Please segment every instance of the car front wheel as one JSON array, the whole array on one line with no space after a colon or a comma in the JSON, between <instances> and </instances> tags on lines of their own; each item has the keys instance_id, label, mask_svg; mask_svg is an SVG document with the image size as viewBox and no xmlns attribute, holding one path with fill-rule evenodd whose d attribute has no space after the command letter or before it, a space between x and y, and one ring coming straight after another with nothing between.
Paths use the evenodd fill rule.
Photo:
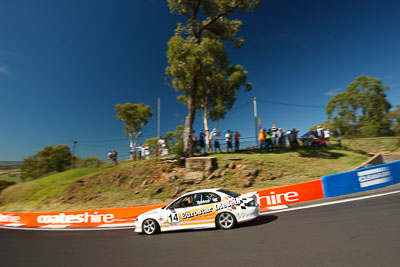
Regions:
<instances>
[{"instance_id":1,"label":"car front wheel","mask_svg":"<svg viewBox=\"0 0 400 267\"><path fill-rule=\"evenodd\" d=\"M158 233L160 229L158 224L155 220L151 219L145 219L142 225L143 232L148 235L152 235Z\"/></svg>"},{"instance_id":2,"label":"car front wheel","mask_svg":"<svg viewBox=\"0 0 400 267\"><path fill-rule=\"evenodd\" d=\"M216 221L218 227L224 230L233 229L236 223L236 219L234 215L225 211L217 216Z\"/></svg>"}]
</instances>

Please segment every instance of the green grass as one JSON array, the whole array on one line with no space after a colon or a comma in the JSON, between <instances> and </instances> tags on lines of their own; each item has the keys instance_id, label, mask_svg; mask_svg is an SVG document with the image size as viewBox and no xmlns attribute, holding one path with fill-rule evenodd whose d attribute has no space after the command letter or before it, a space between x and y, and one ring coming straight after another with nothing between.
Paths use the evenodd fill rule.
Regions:
<instances>
[{"instance_id":1,"label":"green grass","mask_svg":"<svg viewBox=\"0 0 400 267\"><path fill-rule=\"evenodd\" d=\"M0 207L4 212L9 208L14 211L23 210L25 206L34 207L40 207L49 200L60 198L63 194L66 186L71 182L83 177L103 171L105 167L86 167L88 168L75 169L55 174L32 181L21 183L7 188L1 192L0 199L0 203L9 203L4 206Z\"/></svg>"},{"instance_id":2,"label":"green grass","mask_svg":"<svg viewBox=\"0 0 400 267\"><path fill-rule=\"evenodd\" d=\"M243 154L239 153L213 154L218 158L219 165L227 164L233 160L229 159L242 159L236 164L248 166L251 169L259 169L260 173L253 188L266 188L289 185L318 179L323 176L353 169L368 159L368 156L344 150L328 149L300 149L296 151L284 151L260 154L256 153Z\"/></svg>"},{"instance_id":3,"label":"green grass","mask_svg":"<svg viewBox=\"0 0 400 267\"><path fill-rule=\"evenodd\" d=\"M356 151L367 153L390 152L396 152L400 151L400 137L399 136L395 137L389 137L367 138L363 138L345 139L341 140L341 145L345 148ZM339 141L336 139L331 139L331 144L337 145Z\"/></svg>"}]
</instances>

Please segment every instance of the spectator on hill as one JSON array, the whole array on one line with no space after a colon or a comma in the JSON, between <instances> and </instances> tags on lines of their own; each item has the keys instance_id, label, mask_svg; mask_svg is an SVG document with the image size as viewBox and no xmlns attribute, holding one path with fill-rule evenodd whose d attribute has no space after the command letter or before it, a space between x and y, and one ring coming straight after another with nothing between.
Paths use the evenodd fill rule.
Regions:
<instances>
[{"instance_id":1,"label":"spectator on hill","mask_svg":"<svg viewBox=\"0 0 400 267\"><path fill-rule=\"evenodd\" d=\"M220 153L221 152L219 140L219 138L221 135L221 133L214 128L211 134L212 134L212 136L214 140L214 150L216 153L218 149Z\"/></svg>"},{"instance_id":2,"label":"spectator on hill","mask_svg":"<svg viewBox=\"0 0 400 267\"><path fill-rule=\"evenodd\" d=\"M229 129L225 135L225 139L227 144L227 151L228 153L230 149L231 153L233 151L232 144L232 137L231 132Z\"/></svg>"},{"instance_id":3,"label":"spectator on hill","mask_svg":"<svg viewBox=\"0 0 400 267\"><path fill-rule=\"evenodd\" d=\"M273 122L270 134L271 136L271 140L272 146L276 146L277 142L277 131L278 129L276 128L276 124L277 123Z\"/></svg>"},{"instance_id":4,"label":"spectator on hill","mask_svg":"<svg viewBox=\"0 0 400 267\"><path fill-rule=\"evenodd\" d=\"M199 151L201 154L202 149L204 153L206 153L205 142L205 136L206 136L204 128L203 130L202 128L199 134Z\"/></svg>"},{"instance_id":5,"label":"spectator on hill","mask_svg":"<svg viewBox=\"0 0 400 267\"><path fill-rule=\"evenodd\" d=\"M265 128L261 128L263 129L260 129L259 133L259 137L260 149L264 149L265 147L266 141L265 132Z\"/></svg>"},{"instance_id":6,"label":"spectator on hill","mask_svg":"<svg viewBox=\"0 0 400 267\"><path fill-rule=\"evenodd\" d=\"M297 148L298 146L297 136L298 130L297 132L296 128L293 128L288 137L289 138L290 148L293 149Z\"/></svg>"},{"instance_id":7,"label":"spectator on hill","mask_svg":"<svg viewBox=\"0 0 400 267\"><path fill-rule=\"evenodd\" d=\"M280 128L278 128L277 132L278 144L280 148L281 146L281 149L284 145L284 137L285 139L284 131Z\"/></svg>"},{"instance_id":8,"label":"spectator on hill","mask_svg":"<svg viewBox=\"0 0 400 267\"><path fill-rule=\"evenodd\" d=\"M114 163L114 165L118 165L118 159L117 161L118 154L116 150L117 149L112 149L111 158L111 159Z\"/></svg>"},{"instance_id":9,"label":"spectator on hill","mask_svg":"<svg viewBox=\"0 0 400 267\"><path fill-rule=\"evenodd\" d=\"M319 125L318 124L317 131L318 138L322 138L323 140L324 136L324 129Z\"/></svg>"},{"instance_id":10,"label":"spectator on hill","mask_svg":"<svg viewBox=\"0 0 400 267\"><path fill-rule=\"evenodd\" d=\"M268 152L273 148L272 137L272 130L270 129L265 133L266 143L266 148Z\"/></svg>"},{"instance_id":11,"label":"spectator on hill","mask_svg":"<svg viewBox=\"0 0 400 267\"><path fill-rule=\"evenodd\" d=\"M234 135L235 147L235 152L238 151L239 151L240 142L239 139L241 135L240 134L237 130Z\"/></svg>"},{"instance_id":12,"label":"spectator on hill","mask_svg":"<svg viewBox=\"0 0 400 267\"><path fill-rule=\"evenodd\" d=\"M148 160L150 157L150 150L149 145L145 145L143 149L143 153L146 160Z\"/></svg>"},{"instance_id":13,"label":"spectator on hill","mask_svg":"<svg viewBox=\"0 0 400 267\"><path fill-rule=\"evenodd\" d=\"M168 149L166 149L166 144L165 139L161 136L160 135L158 142L157 141L158 150L157 155L159 156L163 156L168 154Z\"/></svg>"},{"instance_id":14,"label":"spectator on hill","mask_svg":"<svg viewBox=\"0 0 400 267\"><path fill-rule=\"evenodd\" d=\"M329 129L325 129L324 132L324 138L327 140L329 140L330 134L330 130Z\"/></svg>"},{"instance_id":15,"label":"spectator on hill","mask_svg":"<svg viewBox=\"0 0 400 267\"><path fill-rule=\"evenodd\" d=\"M143 148L142 144L138 144L140 145L136 147L138 154L138 159L141 160L143 155L142 152L143 152Z\"/></svg>"}]
</instances>

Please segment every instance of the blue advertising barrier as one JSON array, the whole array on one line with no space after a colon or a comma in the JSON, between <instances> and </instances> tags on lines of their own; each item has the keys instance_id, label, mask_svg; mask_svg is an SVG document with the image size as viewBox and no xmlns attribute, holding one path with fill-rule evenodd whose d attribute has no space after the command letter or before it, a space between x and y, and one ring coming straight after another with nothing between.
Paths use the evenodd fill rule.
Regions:
<instances>
[{"instance_id":1,"label":"blue advertising barrier","mask_svg":"<svg viewBox=\"0 0 400 267\"><path fill-rule=\"evenodd\" d=\"M398 161L389 163L347 172L343 173L335 174L322 177L324 193L324 197L333 197L348 194L371 190L380 188L395 184L400 182L400 161Z\"/></svg>"}]
</instances>

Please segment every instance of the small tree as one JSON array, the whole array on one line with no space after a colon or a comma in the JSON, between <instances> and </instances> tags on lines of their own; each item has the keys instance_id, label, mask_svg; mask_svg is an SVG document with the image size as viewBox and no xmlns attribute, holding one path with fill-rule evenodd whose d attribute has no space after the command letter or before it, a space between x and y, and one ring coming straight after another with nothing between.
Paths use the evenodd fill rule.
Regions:
<instances>
[{"instance_id":1,"label":"small tree","mask_svg":"<svg viewBox=\"0 0 400 267\"><path fill-rule=\"evenodd\" d=\"M47 146L36 154L32 156L25 159L24 160L21 166L21 177L22 181L36 179L52 172L61 172L66 170L70 166L72 158L72 155L68 146L66 145L58 145L57 147Z\"/></svg>"},{"instance_id":2,"label":"small tree","mask_svg":"<svg viewBox=\"0 0 400 267\"><path fill-rule=\"evenodd\" d=\"M168 150L169 148L170 153L175 153L176 157L178 159L184 156L183 153L183 136L184 126L182 125L178 125L180 126L176 126L176 130L174 132L170 131L165 135L165 139Z\"/></svg>"},{"instance_id":3,"label":"small tree","mask_svg":"<svg viewBox=\"0 0 400 267\"><path fill-rule=\"evenodd\" d=\"M130 145L130 151L134 152L133 151L136 146L137 141L142 133L142 130L145 124L147 124L148 120L152 115L153 112L150 106L144 106L143 103L138 104L126 103L124 104L116 104L115 110L117 113L116 118L124 122L125 124L125 134L129 137ZM131 160L133 158L133 154L131 152L130 156Z\"/></svg>"}]
</instances>

